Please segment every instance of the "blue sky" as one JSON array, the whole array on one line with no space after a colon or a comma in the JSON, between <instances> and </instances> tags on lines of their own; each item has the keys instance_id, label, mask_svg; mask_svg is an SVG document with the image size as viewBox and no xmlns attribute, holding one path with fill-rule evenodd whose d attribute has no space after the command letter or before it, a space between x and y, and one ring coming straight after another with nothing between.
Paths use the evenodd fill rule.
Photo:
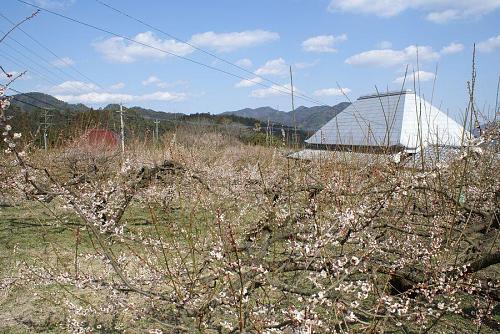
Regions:
<instances>
[{"instance_id":1,"label":"blue sky","mask_svg":"<svg viewBox=\"0 0 500 334\"><path fill-rule=\"evenodd\" d=\"M138 105L164 111L189 113L200 112L216 113L248 107L271 106L290 111L290 96L281 92L288 86L274 86L267 79L279 85L289 85L288 66L292 65L296 89L309 100L296 98L296 105L316 105L310 99L330 105L345 101L344 92L352 99L375 91L375 85L380 91L400 89L407 63L410 75L419 70L420 91L429 101L435 79L434 103L457 118L467 105L467 83L471 74L472 45L477 42L477 104L486 114L494 109L497 84L500 68L500 0L411 0L256 0L248 1L214 0L153 1L107 0L103 1L153 26L244 68L245 72L115 12L93 0L25 0L39 6L78 19L143 43L137 44L63 19L43 11L21 28L56 54L59 59L18 30L0 46L0 64L10 72L28 71L26 76L12 86L20 91L38 91L48 93L72 103L80 102L97 107L122 101L127 106ZM34 9L15 0L3 0L0 13L17 22ZM252 81L245 81L166 54L158 49L181 55ZM12 25L0 16L0 29L5 32ZM407 88L413 89L413 79L409 76ZM415 64L418 49L419 67Z\"/></svg>"}]
</instances>

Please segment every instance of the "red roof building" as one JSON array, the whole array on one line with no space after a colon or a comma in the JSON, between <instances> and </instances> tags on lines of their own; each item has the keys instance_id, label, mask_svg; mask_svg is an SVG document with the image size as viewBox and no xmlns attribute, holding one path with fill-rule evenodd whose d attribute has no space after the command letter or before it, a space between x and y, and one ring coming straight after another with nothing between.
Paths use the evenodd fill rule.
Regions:
<instances>
[{"instance_id":1,"label":"red roof building","mask_svg":"<svg viewBox=\"0 0 500 334\"><path fill-rule=\"evenodd\" d=\"M85 146L89 146L93 148L106 149L116 149L119 144L119 135L112 131L104 129L90 129L83 135L80 142Z\"/></svg>"}]
</instances>

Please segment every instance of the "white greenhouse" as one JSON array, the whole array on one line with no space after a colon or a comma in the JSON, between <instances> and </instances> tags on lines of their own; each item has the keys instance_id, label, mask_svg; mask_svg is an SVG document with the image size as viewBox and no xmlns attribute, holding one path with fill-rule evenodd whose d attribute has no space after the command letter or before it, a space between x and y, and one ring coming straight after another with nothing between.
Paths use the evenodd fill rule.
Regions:
<instances>
[{"instance_id":1,"label":"white greenhouse","mask_svg":"<svg viewBox=\"0 0 500 334\"><path fill-rule=\"evenodd\" d=\"M388 148L392 151L401 151L414 152L421 146L425 147L430 145L458 147L462 145L464 136L468 138L470 134L464 127L412 91L407 90L359 97L356 101L327 123L305 142L313 147L329 147L386 149Z\"/></svg>"}]
</instances>

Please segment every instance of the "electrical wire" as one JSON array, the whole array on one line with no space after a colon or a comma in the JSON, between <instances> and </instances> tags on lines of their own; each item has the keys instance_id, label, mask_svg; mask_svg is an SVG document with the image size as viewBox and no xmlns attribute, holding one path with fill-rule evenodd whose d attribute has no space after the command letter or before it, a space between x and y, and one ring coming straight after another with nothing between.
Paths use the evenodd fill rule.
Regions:
<instances>
[{"instance_id":1,"label":"electrical wire","mask_svg":"<svg viewBox=\"0 0 500 334\"><path fill-rule=\"evenodd\" d=\"M21 58L25 58L23 59L28 63L33 65L40 69L44 70L46 74L48 74L54 78L65 81L66 79L59 74L55 72L50 68L42 64L28 55L22 52L5 41L0 45L4 45L12 51L17 55L15 59L19 61L21 61L20 57ZM1 50L4 52L7 50Z\"/></svg>"},{"instance_id":2,"label":"electrical wire","mask_svg":"<svg viewBox=\"0 0 500 334\"><path fill-rule=\"evenodd\" d=\"M19 94L22 94L24 98L29 98L36 101L52 107L53 109L48 108L33 104L29 102L21 100L15 96L11 96L12 99L20 103L26 104L32 107L48 111L58 110L62 109L60 107L43 100L34 97L18 90L9 87L8 89ZM251 126L242 124L228 124L206 123L189 121L177 119L165 119L159 121L163 122L172 123L176 123L184 125L202 125L213 126L242 128L253 129L255 126ZM290 125L286 125L279 123L271 123L268 125L277 126L276 131L280 130L279 126L287 129L291 129Z\"/></svg>"},{"instance_id":3,"label":"electrical wire","mask_svg":"<svg viewBox=\"0 0 500 334\"><path fill-rule=\"evenodd\" d=\"M3 50L1 50L0 55L0 57L2 57L6 59L15 64L21 68L26 68L37 75L43 80L51 84L52 85L57 85L57 83L48 78L43 74L37 70L30 66L26 64L23 60L17 59L17 60L11 55Z\"/></svg>"},{"instance_id":4,"label":"electrical wire","mask_svg":"<svg viewBox=\"0 0 500 334\"><path fill-rule=\"evenodd\" d=\"M67 75L72 79L77 82L68 81L63 77L56 72L35 60L30 56L23 53L11 45L4 41L3 41L1 45L5 45L12 50L21 56L25 58L30 62L42 69L47 73L53 77L63 81L67 86L71 86L71 88L82 93L83 94L88 93L88 89L83 88L79 83L77 78L63 71L60 72ZM36 57L37 57L43 60L47 63L52 67L53 65L42 57L38 55L22 44L18 42L16 42L20 45ZM54 85L58 85L51 81L46 80ZM18 58L17 59L18 61L22 61ZM88 86L89 89L93 87ZM1 50L4 52L5 54L5 50ZM28 64L23 66L29 66ZM26 62L23 63L27 64Z\"/></svg>"},{"instance_id":5,"label":"electrical wire","mask_svg":"<svg viewBox=\"0 0 500 334\"><path fill-rule=\"evenodd\" d=\"M14 100L20 103L22 103L33 107L36 108L48 111L52 111L54 109L45 108L38 105L35 105L30 103L26 101L19 100L19 99L15 97L10 97Z\"/></svg>"},{"instance_id":6,"label":"electrical wire","mask_svg":"<svg viewBox=\"0 0 500 334\"><path fill-rule=\"evenodd\" d=\"M7 37L18 45L31 54L36 57L40 59L46 64L51 67L53 67L61 73L66 76L72 79L76 81L80 80L70 73L64 70L50 62L48 59L42 56L12 37L12 36ZM8 46L13 49L16 49L11 46L10 46L5 42L1 43L4 44ZM0 30L0 34L4 32ZM27 56L23 55L24 57L28 58ZM38 66L43 66L38 64ZM43 68L47 70L44 66ZM0 15L1 17L1 12Z\"/></svg>"},{"instance_id":7,"label":"electrical wire","mask_svg":"<svg viewBox=\"0 0 500 334\"><path fill-rule=\"evenodd\" d=\"M261 79L275 85L282 87L287 90L289 89L285 86L267 78L257 74L239 65L234 63L211 52L199 47L194 44L184 40L169 33L148 23L143 20L133 16L104 2L100 0L94 0L98 3L120 14L144 25L145 26L163 34L179 42L187 45L195 49L216 59L234 67L251 75ZM309 99L313 99L308 96L302 93L298 92L294 92L294 96L302 96ZM325 104L320 101L316 100L320 104ZM255 83L254 79L249 81Z\"/></svg>"},{"instance_id":8,"label":"electrical wire","mask_svg":"<svg viewBox=\"0 0 500 334\"><path fill-rule=\"evenodd\" d=\"M53 108L60 111L61 107L35 97L31 95L28 95L29 93L22 92L16 89L9 87L8 88L8 89L16 93L23 95L23 97L29 98L36 101L44 104ZM41 108L42 109L52 110L53 109L48 109L43 107L37 106L30 104L32 106ZM24 103L26 101L19 101L20 100L16 98L17 101ZM29 104L29 103L26 102L27 104Z\"/></svg>"},{"instance_id":9,"label":"electrical wire","mask_svg":"<svg viewBox=\"0 0 500 334\"><path fill-rule=\"evenodd\" d=\"M55 57L60 61L65 64L70 68L71 68L77 73L87 80L94 84L103 90L102 86L97 83L89 77L80 71L72 64L68 62L63 58L59 56L52 50L39 41L20 27L16 28L38 45L45 50ZM7 20L7 21L13 25L15 25L16 24L7 17L0 12L0 16Z\"/></svg>"},{"instance_id":10,"label":"electrical wire","mask_svg":"<svg viewBox=\"0 0 500 334\"><path fill-rule=\"evenodd\" d=\"M74 18L39 6L22 0L16 0L16 1L40 10L70 21L105 33L142 46L179 58L212 70L217 71L236 78L247 81L253 81L241 75L239 75L213 66L169 51L135 40L131 38L94 25ZM258 85L274 90L287 95L291 95L291 92L281 90L274 86L270 86L261 82L254 82ZM299 98L317 104L322 104L321 102L311 98L303 96L296 96Z\"/></svg>"}]
</instances>

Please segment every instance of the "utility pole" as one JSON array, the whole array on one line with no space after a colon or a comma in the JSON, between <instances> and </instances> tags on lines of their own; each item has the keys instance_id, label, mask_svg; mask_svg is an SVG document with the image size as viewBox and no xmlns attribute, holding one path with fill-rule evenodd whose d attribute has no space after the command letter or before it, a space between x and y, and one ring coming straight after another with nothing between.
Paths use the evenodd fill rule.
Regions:
<instances>
[{"instance_id":1,"label":"utility pole","mask_svg":"<svg viewBox=\"0 0 500 334\"><path fill-rule=\"evenodd\" d=\"M120 113L120 117L121 135L121 145L122 155L124 155L125 148L124 137L124 126L123 111L123 107L121 102L120 105L120 110L116 112Z\"/></svg>"},{"instance_id":2,"label":"utility pole","mask_svg":"<svg viewBox=\"0 0 500 334\"><path fill-rule=\"evenodd\" d=\"M273 141L274 135L273 137L274 132L273 131L273 127L274 123L271 123L270 136L271 134L270 139L271 146L273 145Z\"/></svg>"},{"instance_id":3,"label":"utility pole","mask_svg":"<svg viewBox=\"0 0 500 334\"><path fill-rule=\"evenodd\" d=\"M155 137L156 141L159 141L159 127L160 121L157 119L156 118L154 122L155 126Z\"/></svg>"},{"instance_id":4,"label":"utility pole","mask_svg":"<svg viewBox=\"0 0 500 334\"><path fill-rule=\"evenodd\" d=\"M43 127L43 133L44 145L44 149L47 150L48 148L48 141L47 143L48 137L48 128L54 123L49 122L50 118L50 117L54 116L48 113L48 110L44 110L43 122L41 124Z\"/></svg>"},{"instance_id":5,"label":"utility pole","mask_svg":"<svg viewBox=\"0 0 500 334\"><path fill-rule=\"evenodd\" d=\"M270 127L270 122L269 118L268 118L266 130L266 145L269 146L270 146L270 133L269 135Z\"/></svg>"},{"instance_id":6,"label":"utility pole","mask_svg":"<svg viewBox=\"0 0 500 334\"><path fill-rule=\"evenodd\" d=\"M274 128L274 123L275 122L271 123L271 144L272 146L274 141L273 140L274 130L273 126ZM279 111L280 111L280 105L277 105L276 110Z\"/></svg>"},{"instance_id":7,"label":"utility pole","mask_svg":"<svg viewBox=\"0 0 500 334\"><path fill-rule=\"evenodd\" d=\"M292 67L290 64L290 75L291 93L292 112L293 121L294 133L294 141L296 145L297 143L297 134L296 119L294 103L294 93L293 80Z\"/></svg>"}]
</instances>

